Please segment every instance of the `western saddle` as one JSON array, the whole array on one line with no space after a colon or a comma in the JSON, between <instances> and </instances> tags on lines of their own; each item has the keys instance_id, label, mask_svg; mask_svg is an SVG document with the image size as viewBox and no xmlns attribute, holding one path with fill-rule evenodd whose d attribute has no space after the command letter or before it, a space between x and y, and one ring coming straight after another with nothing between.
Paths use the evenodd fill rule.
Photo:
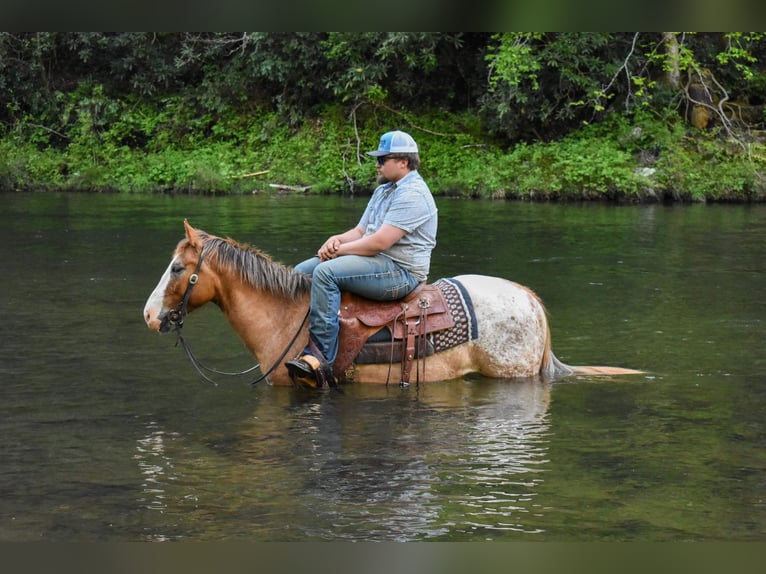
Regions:
<instances>
[{"instance_id":1,"label":"western saddle","mask_svg":"<svg viewBox=\"0 0 766 574\"><path fill-rule=\"evenodd\" d=\"M334 365L334 373L341 378L346 377L346 372L358 358L368 339L387 328L390 332L390 342L374 344L389 346L387 361L377 360L367 362L389 362L389 367L396 362L401 363L401 382L408 385L413 364L416 358L423 361L428 353L426 335L433 332L453 327L455 323L449 308L440 289L436 285L422 283L404 298L389 302L374 301L349 293L343 293L339 315L339 349Z\"/></svg>"}]
</instances>

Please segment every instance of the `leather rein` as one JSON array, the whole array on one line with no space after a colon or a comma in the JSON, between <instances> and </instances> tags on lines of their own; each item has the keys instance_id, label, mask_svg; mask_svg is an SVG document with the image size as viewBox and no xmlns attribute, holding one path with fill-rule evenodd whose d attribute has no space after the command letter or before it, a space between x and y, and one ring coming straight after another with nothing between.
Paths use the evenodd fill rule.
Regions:
<instances>
[{"instance_id":1,"label":"leather rein","mask_svg":"<svg viewBox=\"0 0 766 574\"><path fill-rule=\"evenodd\" d=\"M181 331L185 318L188 313L187 305L193 288L199 280L199 272L203 261L204 249L200 254L195 270L190 277L182 299L177 306L168 312L163 320L167 325L172 326L177 336L176 347L180 343L191 363L202 378L217 387L217 382L210 378L206 373L210 373L224 376L237 377L248 374L260 368L260 362L249 368L238 372L224 372L204 365L194 354L183 336ZM253 380L248 384L255 385L267 379L285 358L290 349L294 345L309 317L309 309L304 317L295 334L281 355L269 369Z\"/></svg>"}]
</instances>

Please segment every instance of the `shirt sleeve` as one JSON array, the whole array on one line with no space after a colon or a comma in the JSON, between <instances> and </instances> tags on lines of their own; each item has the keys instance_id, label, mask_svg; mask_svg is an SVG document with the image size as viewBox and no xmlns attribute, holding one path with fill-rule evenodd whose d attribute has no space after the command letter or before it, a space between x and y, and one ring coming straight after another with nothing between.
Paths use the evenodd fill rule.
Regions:
<instances>
[{"instance_id":1,"label":"shirt sleeve","mask_svg":"<svg viewBox=\"0 0 766 574\"><path fill-rule=\"evenodd\" d=\"M424 190L401 188L399 194L391 204L384 217L384 223L394 226L403 230L408 233L413 231L429 219L433 214L428 204L423 196Z\"/></svg>"}]
</instances>

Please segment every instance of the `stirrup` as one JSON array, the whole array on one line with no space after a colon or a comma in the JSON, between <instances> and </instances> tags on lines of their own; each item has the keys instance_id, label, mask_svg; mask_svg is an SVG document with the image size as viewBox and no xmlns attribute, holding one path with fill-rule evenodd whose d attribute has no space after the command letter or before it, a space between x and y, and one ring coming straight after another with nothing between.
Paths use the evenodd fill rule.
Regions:
<instances>
[{"instance_id":1,"label":"stirrup","mask_svg":"<svg viewBox=\"0 0 766 574\"><path fill-rule=\"evenodd\" d=\"M314 388L320 388L328 386L335 387L335 380L332 367L325 362L310 354L305 354L300 357L286 362L285 365L293 383L308 386Z\"/></svg>"}]
</instances>

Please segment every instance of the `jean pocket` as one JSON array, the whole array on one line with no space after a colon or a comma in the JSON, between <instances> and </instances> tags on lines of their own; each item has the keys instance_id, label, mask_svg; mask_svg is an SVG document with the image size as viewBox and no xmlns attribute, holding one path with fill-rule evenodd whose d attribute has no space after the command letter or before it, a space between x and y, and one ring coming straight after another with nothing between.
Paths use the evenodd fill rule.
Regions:
<instances>
[{"instance_id":1,"label":"jean pocket","mask_svg":"<svg viewBox=\"0 0 766 574\"><path fill-rule=\"evenodd\" d=\"M417 284L417 282L413 285L407 276L402 276L399 280L396 285L393 285L387 288L384 292L385 299L390 300L395 300L403 298L411 292Z\"/></svg>"}]
</instances>

